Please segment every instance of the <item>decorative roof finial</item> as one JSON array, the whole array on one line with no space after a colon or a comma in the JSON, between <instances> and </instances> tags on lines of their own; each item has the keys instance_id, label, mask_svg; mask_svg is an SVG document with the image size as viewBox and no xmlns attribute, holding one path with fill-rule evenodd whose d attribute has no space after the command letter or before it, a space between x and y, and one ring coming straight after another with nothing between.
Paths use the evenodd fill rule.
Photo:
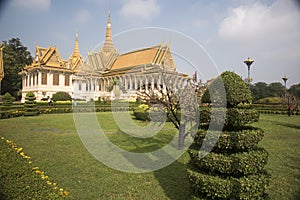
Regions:
<instances>
[{"instance_id":1,"label":"decorative roof finial","mask_svg":"<svg viewBox=\"0 0 300 200\"><path fill-rule=\"evenodd\" d=\"M103 49L104 52L109 52L113 50L114 49L112 39L111 23L110 14L110 10L108 10L108 17L106 30L106 34L105 41Z\"/></svg>"},{"instance_id":2,"label":"decorative roof finial","mask_svg":"<svg viewBox=\"0 0 300 200\"><path fill-rule=\"evenodd\" d=\"M76 29L76 36L74 50L72 56L73 57L81 57L81 55L79 51L78 38L78 32Z\"/></svg>"}]
</instances>

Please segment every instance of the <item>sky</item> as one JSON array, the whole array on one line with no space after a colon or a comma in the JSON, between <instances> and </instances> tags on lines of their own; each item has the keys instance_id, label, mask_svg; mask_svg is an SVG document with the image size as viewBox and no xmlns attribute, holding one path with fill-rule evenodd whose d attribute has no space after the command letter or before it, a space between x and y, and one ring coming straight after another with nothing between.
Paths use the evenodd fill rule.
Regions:
<instances>
[{"instance_id":1,"label":"sky","mask_svg":"<svg viewBox=\"0 0 300 200\"><path fill-rule=\"evenodd\" d=\"M22 43L27 47L34 57L35 45L46 47L52 45L57 47L62 57L66 60L73 52L76 31L78 31L80 52L85 58L88 52L96 51L104 43L108 11L110 9L114 47L122 53L136 49L164 43L169 44L174 56L178 71L192 75L196 70L200 79L204 82L227 70L236 72L243 78L247 78L247 66L242 62L250 56L254 61L251 67L251 77L254 83L262 81L267 83L276 82L282 82L283 75L288 77L287 86L300 83L300 4L293 0L220 0L216 1L206 0L191 0L187 1L177 0L82 0L75 1L69 0L10 0L0 4L0 41L7 41L14 37L20 38Z\"/></svg>"}]
</instances>

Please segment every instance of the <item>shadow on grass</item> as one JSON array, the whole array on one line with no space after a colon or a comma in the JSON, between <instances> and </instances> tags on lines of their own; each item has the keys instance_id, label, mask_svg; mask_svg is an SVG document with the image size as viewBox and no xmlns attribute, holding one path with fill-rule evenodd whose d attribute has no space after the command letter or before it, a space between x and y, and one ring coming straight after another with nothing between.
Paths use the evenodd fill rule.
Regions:
<instances>
[{"instance_id":1,"label":"shadow on grass","mask_svg":"<svg viewBox=\"0 0 300 200\"><path fill-rule=\"evenodd\" d=\"M177 160L176 160L171 164L161 169L152 172L159 183L165 194L169 199L174 200L190 199L190 187L187 175L185 170L187 165ZM150 165L148 159L143 160L139 159L135 159L135 157L131 157L127 154L128 155L124 155L128 161L137 167L147 169L151 169L151 166L158 164L159 166L160 159L153 161ZM143 152L151 150L151 148L147 147L140 147L133 152ZM170 155L167 154L163 155L158 155L167 159L169 159L165 157Z\"/></svg>"},{"instance_id":2,"label":"shadow on grass","mask_svg":"<svg viewBox=\"0 0 300 200\"><path fill-rule=\"evenodd\" d=\"M155 171L154 174L160 185L163 189L165 194L172 200L175 200L190 199L190 184L185 170L186 166L183 163L176 161L170 165L162 169Z\"/></svg>"},{"instance_id":3,"label":"shadow on grass","mask_svg":"<svg viewBox=\"0 0 300 200\"><path fill-rule=\"evenodd\" d=\"M284 126L290 128L296 129L300 129L300 125L297 125L288 123L280 122L276 122L276 125Z\"/></svg>"}]
</instances>

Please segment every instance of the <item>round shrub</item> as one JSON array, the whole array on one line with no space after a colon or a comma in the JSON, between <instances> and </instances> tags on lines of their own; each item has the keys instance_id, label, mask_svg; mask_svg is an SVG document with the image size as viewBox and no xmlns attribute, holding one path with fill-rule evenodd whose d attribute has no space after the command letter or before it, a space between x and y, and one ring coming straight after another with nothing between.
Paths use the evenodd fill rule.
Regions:
<instances>
[{"instance_id":1,"label":"round shrub","mask_svg":"<svg viewBox=\"0 0 300 200\"><path fill-rule=\"evenodd\" d=\"M34 94L35 93L29 92L26 94L24 108L24 116L33 116L38 115L38 111L36 103L36 98Z\"/></svg>"},{"instance_id":2,"label":"round shrub","mask_svg":"<svg viewBox=\"0 0 300 200\"><path fill-rule=\"evenodd\" d=\"M3 106L8 106L6 107L12 106L14 98L15 97L12 97L10 93L8 93L8 92L4 94L2 98L3 98Z\"/></svg>"},{"instance_id":3,"label":"round shrub","mask_svg":"<svg viewBox=\"0 0 300 200\"><path fill-rule=\"evenodd\" d=\"M224 72L209 85L208 88L203 95L202 102L205 103L212 103L211 100L209 92L210 93L211 92L215 94L219 93L222 94L222 92L220 89L219 85L223 83L225 88L226 93L227 107L236 107L238 104L243 103L251 103L253 98L250 90L248 86L242 79L240 79L242 78L233 72L227 71L225 72ZM218 101L218 99L214 99L214 101ZM218 95L212 95L215 97Z\"/></svg>"},{"instance_id":4,"label":"round shrub","mask_svg":"<svg viewBox=\"0 0 300 200\"><path fill-rule=\"evenodd\" d=\"M58 92L56 93L52 96L52 100L56 102L57 101L71 101L72 99L70 95L68 93L64 92Z\"/></svg>"}]
</instances>

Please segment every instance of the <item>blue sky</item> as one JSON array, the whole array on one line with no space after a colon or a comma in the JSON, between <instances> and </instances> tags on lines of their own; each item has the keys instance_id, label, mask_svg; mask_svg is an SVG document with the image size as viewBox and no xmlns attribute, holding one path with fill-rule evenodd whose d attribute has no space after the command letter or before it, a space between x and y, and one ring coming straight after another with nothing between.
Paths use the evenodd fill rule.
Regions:
<instances>
[{"instance_id":1,"label":"blue sky","mask_svg":"<svg viewBox=\"0 0 300 200\"><path fill-rule=\"evenodd\" d=\"M159 44L163 39L166 43L171 41L171 48L175 54L175 60L179 71L192 74L194 70L190 65L196 67L199 74L204 81L211 78L220 72L227 70L234 71L245 79L247 75L247 69L243 61L249 56L255 60L251 68L251 76L254 82L282 82L281 78L285 75L289 77L287 84L289 86L300 82L300 6L291 0L220 0L216 1L206 0L192 0L186 1L172 0L82 0L74 1L68 0L12 0L1 4L0 17L0 41L7 40L13 37L19 37L23 43L34 54L35 44L45 47L56 44L62 57L66 60L73 51L76 30L78 30L80 51L84 57L96 47L99 47L104 40L108 9L110 8L115 47L123 52L137 48Z\"/></svg>"}]
</instances>

